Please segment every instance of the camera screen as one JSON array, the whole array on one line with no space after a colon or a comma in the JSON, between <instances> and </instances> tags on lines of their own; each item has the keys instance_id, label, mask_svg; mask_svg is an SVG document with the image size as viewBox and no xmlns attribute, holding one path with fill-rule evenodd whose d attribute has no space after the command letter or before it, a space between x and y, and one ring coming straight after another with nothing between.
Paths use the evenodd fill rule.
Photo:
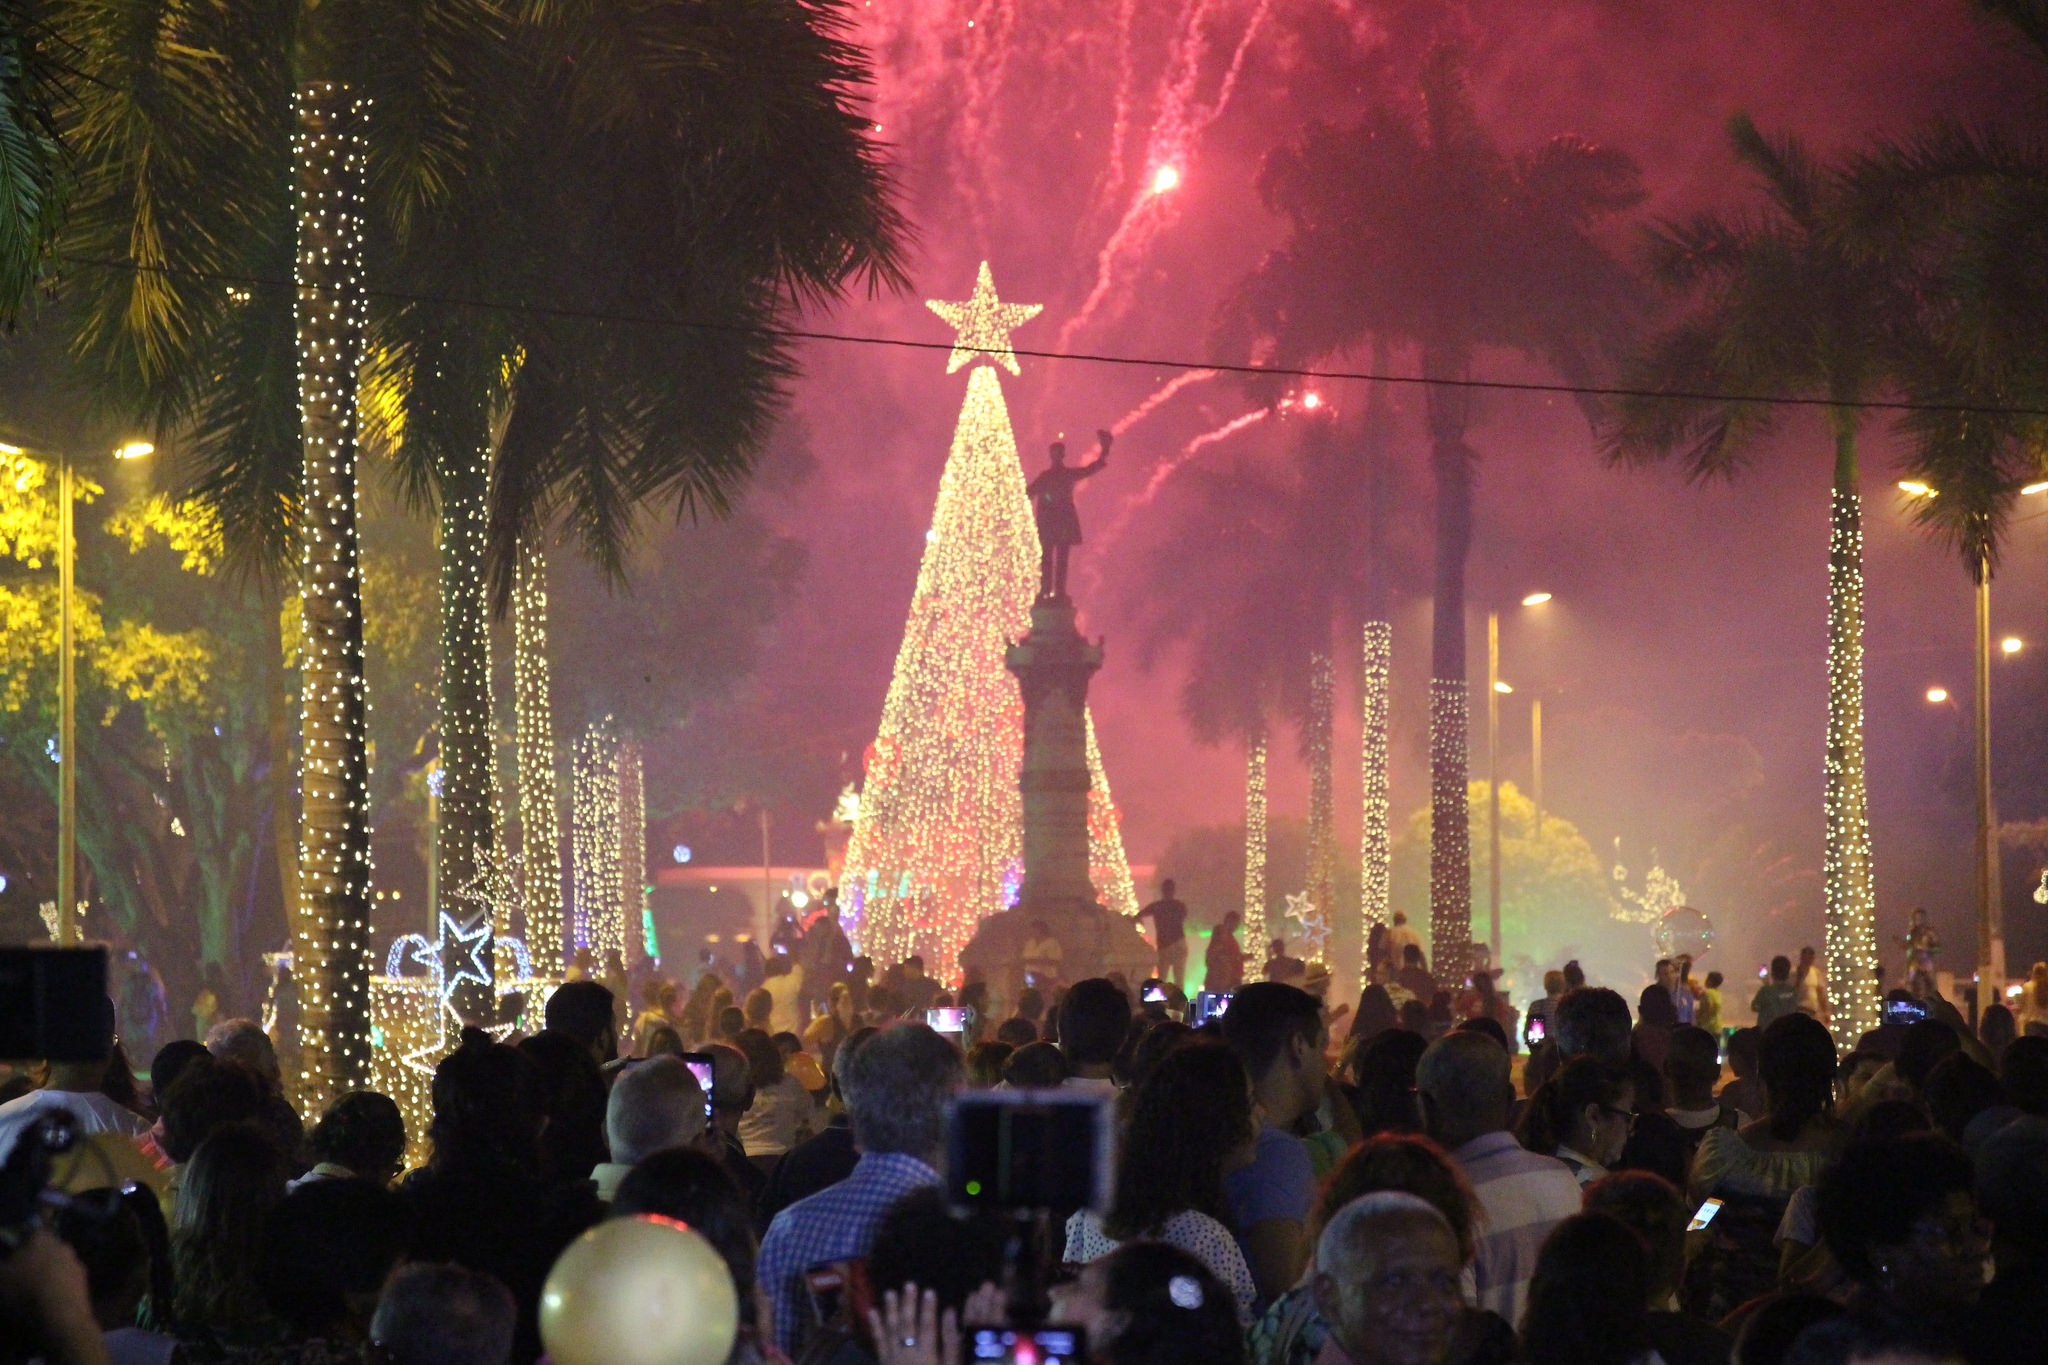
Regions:
<instances>
[{"instance_id":1,"label":"camera screen","mask_svg":"<svg viewBox=\"0 0 2048 1365\"><path fill-rule=\"evenodd\" d=\"M1227 1010L1232 997L1232 993L1203 991L1197 994L1192 1003L1190 1023L1198 1028L1212 1018L1220 1018Z\"/></svg>"},{"instance_id":2,"label":"camera screen","mask_svg":"<svg viewBox=\"0 0 2048 1365\"><path fill-rule=\"evenodd\" d=\"M934 1031L942 1033L963 1033L972 1014L971 1007L939 1007L926 1010L926 1022Z\"/></svg>"},{"instance_id":3,"label":"camera screen","mask_svg":"<svg viewBox=\"0 0 2048 1365\"><path fill-rule=\"evenodd\" d=\"M1099 1095L1065 1090L994 1090L963 1094L955 1100L949 1114L947 1176L951 1200L958 1206L1005 1210L1107 1208L1113 1134L1106 1101Z\"/></svg>"},{"instance_id":4,"label":"camera screen","mask_svg":"<svg viewBox=\"0 0 2048 1365\"><path fill-rule=\"evenodd\" d=\"M1141 998L1144 1003L1165 1003L1168 998L1168 993L1164 986L1147 986L1143 991Z\"/></svg>"},{"instance_id":5,"label":"camera screen","mask_svg":"<svg viewBox=\"0 0 2048 1365\"><path fill-rule=\"evenodd\" d=\"M679 1055L698 1082L704 1094L707 1120L712 1112L712 1099L714 1064L711 1054L704 1052L688 1052Z\"/></svg>"},{"instance_id":6,"label":"camera screen","mask_svg":"<svg viewBox=\"0 0 2048 1365\"><path fill-rule=\"evenodd\" d=\"M1033 1330L1002 1327L970 1327L968 1361L988 1362L992 1365L1077 1365L1083 1358L1083 1333L1078 1327L1048 1326Z\"/></svg>"}]
</instances>

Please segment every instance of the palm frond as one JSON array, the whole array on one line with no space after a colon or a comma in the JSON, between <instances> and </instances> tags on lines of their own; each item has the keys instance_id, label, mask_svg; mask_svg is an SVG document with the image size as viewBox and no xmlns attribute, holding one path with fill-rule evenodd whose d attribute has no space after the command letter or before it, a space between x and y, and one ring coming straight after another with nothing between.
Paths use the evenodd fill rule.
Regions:
<instances>
[{"instance_id":1,"label":"palm frond","mask_svg":"<svg viewBox=\"0 0 2048 1365\"><path fill-rule=\"evenodd\" d=\"M50 50L58 44L46 6L33 0L15 0L0 11L0 323L11 324L26 303L42 273L45 257L61 223L67 165L58 125L71 96L72 79Z\"/></svg>"}]
</instances>

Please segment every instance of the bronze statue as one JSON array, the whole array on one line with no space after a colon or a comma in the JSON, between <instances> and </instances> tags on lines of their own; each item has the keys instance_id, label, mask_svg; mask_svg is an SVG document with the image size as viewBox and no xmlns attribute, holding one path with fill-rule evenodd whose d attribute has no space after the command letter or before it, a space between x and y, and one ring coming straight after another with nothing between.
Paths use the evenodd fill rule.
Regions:
<instances>
[{"instance_id":1,"label":"bronze statue","mask_svg":"<svg viewBox=\"0 0 2048 1365\"><path fill-rule=\"evenodd\" d=\"M1096 459L1083 466L1067 466L1064 441L1051 444L1051 466L1029 482L1028 490L1042 552L1039 600L1065 597L1069 550L1083 540L1074 498L1075 485L1105 468L1113 437L1108 430L1098 430L1099 453Z\"/></svg>"}]
</instances>

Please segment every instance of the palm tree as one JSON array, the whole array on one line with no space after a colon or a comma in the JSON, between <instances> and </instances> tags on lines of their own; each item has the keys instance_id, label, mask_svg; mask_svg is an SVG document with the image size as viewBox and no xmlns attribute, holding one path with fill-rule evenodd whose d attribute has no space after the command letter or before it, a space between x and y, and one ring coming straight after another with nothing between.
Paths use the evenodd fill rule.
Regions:
<instances>
[{"instance_id":1,"label":"palm tree","mask_svg":"<svg viewBox=\"0 0 2048 1365\"><path fill-rule=\"evenodd\" d=\"M1415 348L1428 380L1426 416L1436 497L1431 689L1432 958L1448 970L1469 960L1471 911L1467 795L1468 684L1465 651L1464 580L1472 527L1475 453L1467 443L1473 358L1484 347L1508 348L1547 363L1573 379L1591 378L1599 353L1619 342L1634 296L1629 276L1592 234L1595 221L1641 199L1637 169L1624 154L1565 137L1513 156L1500 150L1476 120L1455 51L1440 48L1425 64L1420 119L1391 99L1349 129L1314 124L1294 143L1270 153L1259 182L1266 205L1289 221L1290 235L1243 283L1232 308L1275 365L1291 365L1334 357L1372 341Z\"/></svg>"},{"instance_id":2,"label":"palm tree","mask_svg":"<svg viewBox=\"0 0 2048 1365\"><path fill-rule=\"evenodd\" d=\"M1851 187L1840 170L1819 164L1796 140L1767 138L1744 116L1729 124L1735 151L1763 190L1763 208L1735 216L1711 212L1659 224L1650 235L1649 268L1683 302L1677 319L1647 342L1631 364L1626 384L1637 390L1735 395L1718 399L1634 397L1620 401L1608 440L1613 458L1634 464L1676 456L1695 479L1736 476L1785 409L1771 397L1802 396L1824 403L1833 470L1830 525L1824 878L1828 971L1837 1000L1836 1035L1850 1041L1877 1024L1875 905L1862 734L1863 587L1858 452L1861 403L1878 394L1895 375L1902 303L1899 277L1882 258L1859 248L1852 230Z\"/></svg>"},{"instance_id":3,"label":"palm tree","mask_svg":"<svg viewBox=\"0 0 2048 1365\"><path fill-rule=\"evenodd\" d=\"M368 804L356 533L357 376L368 353L375 415L413 433L403 472L450 517L450 724L475 821L455 843L468 858L488 835L488 760L476 754L485 670L477 667L487 534L501 600L509 595L519 542L557 518L613 570L642 503L721 510L772 416L791 366L769 329L792 298L822 296L853 271L894 281L892 246L899 228L852 97L865 72L844 42L841 4L586 5L502 0L277 0L165 10L144 0L93 0L72 8L79 68L93 79L74 130L81 177L74 256L119 266L87 275L94 306L80 345L136 405L185 439L197 482L245 563L280 572L299 549L303 793L298 940L304 963L309 1102L367 1076Z\"/></svg>"},{"instance_id":4,"label":"palm tree","mask_svg":"<svg viewBox=\"0 0 2048 1365\"><path fill-rule=\"evenodd\" d=\"M54 55L53 6L33 0L17 0L0 13L0 322L13 322L41 274L44 258L61 218L64 160L57 124L67 96L67 74Z\"/></svg>"},{"instance_id":5,"label":"palm tree","mask_svg":"<svg viewBox=\"0 0 2048 1365\"><path fill-rule=\"evenodd\" d=\"M536 547L552 521L563 519L584 550L617 577L636 509L651 503L723 513L776 415L793 365L773 331L800 304L833 300L851 283L899 286L903 227L854 98L869 78L863 57L842 39L846 11L836 3L783 6L724 0L709 5L533 6L509 38L518 79L463 148L437 212L389 223L389 280L404 300L384 312L374 331L405 377L400 468L421 500L437 502L442 521L442 886L462 886L493 836L485 585L507 605L522 544Z\"/></svg>"}]
</instances>

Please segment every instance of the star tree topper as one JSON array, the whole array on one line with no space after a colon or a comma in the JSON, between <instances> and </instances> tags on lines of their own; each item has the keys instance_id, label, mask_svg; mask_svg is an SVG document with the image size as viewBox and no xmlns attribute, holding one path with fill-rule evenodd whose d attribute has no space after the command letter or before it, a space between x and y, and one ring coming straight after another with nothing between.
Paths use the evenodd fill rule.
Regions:
<instances>
[{"instance_id":1,"label":"star tree topper","mask_svg":"<svg viewBox=\"0 0 2048 1365\"><path fill-rule=\"evenodd\" d=\"M1022 372L1010 345L1009 332L1042 312L1043 304L1023 305L1003 303L998 299L987 260L980 263L974 295L965 302L928 301L926 306L956 329L957 337L946 368L949 375L983 355L1017 375Z\"/></svg>"}]
</instances>

